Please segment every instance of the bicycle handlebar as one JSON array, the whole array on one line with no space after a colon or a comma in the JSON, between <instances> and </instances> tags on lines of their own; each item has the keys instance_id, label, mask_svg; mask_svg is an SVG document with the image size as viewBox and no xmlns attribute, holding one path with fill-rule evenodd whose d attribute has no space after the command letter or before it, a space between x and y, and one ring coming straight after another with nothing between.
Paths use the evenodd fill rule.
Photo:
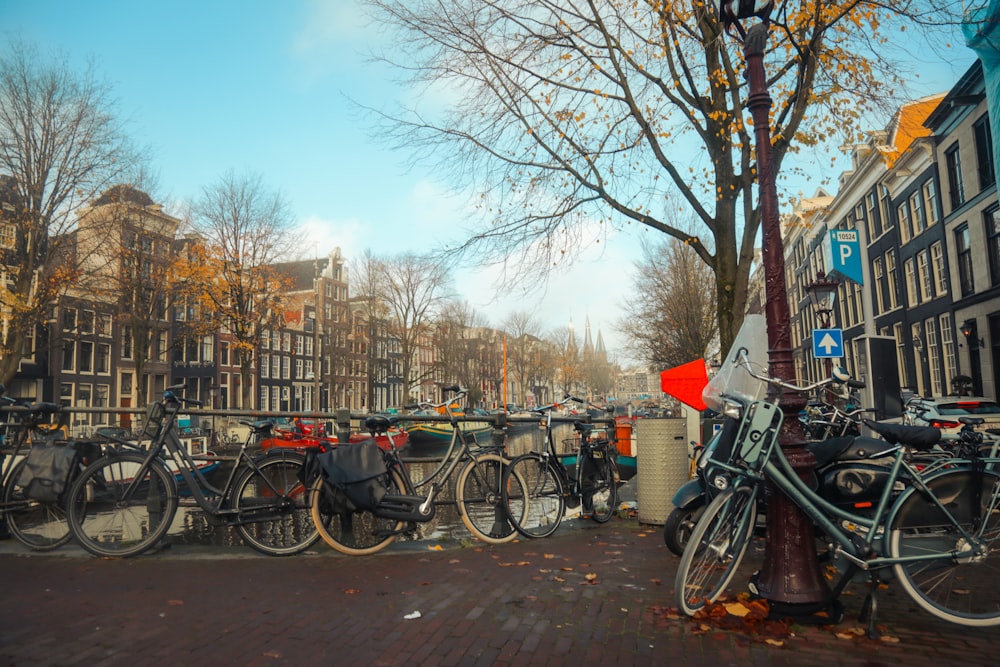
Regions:
<instances>
[{"instance_id":1,"label":"bicycle handlebar","mask_svg":"<svg viewBox=\"0 0 1000 667\"><path fill-rule=\"evenodd\" d=\"M867 385L862 381L853 379L842 369L835 367L832 376L806 386L799 386L779 378L775 378L755 372L749 363L748 352L746 348L741 348L737 353L738 363L743 366L751 377L771 385L802 393L806 393L835 383L846 384L849 388L861 389Z\"/></svg>"}]
</instances>

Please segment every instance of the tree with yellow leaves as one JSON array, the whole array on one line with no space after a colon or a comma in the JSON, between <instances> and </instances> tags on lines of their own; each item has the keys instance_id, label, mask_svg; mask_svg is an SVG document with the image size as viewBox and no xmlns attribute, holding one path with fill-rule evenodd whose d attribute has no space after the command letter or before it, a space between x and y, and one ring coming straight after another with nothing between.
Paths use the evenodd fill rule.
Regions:
<instances>
[{"instance_id":1,"label":"tree with yellow leaves","mask_svg":"<svg viewBox=\"0 0 1000 667\"><path fill-rule=\"evenodd\" d=\"M742 46L724 32L713 4L696 0L580 0L366 0L377 22L390 27L392 51L382 58L402 68L418 91L406 97L421 105L381 116L399 144L412 148L420 160L434 160L455 177L456 184L480 192L482 223L456 250L474 252L481 261L506 261L509 266L546 271L572 258L594 229L640 224L689 244L714 273L721 347L725 350L742 321L760 218L756 197L756 161ZM889 58L886 43L900 37L902 28L924 26L956 4L919 0L886 3L875 0L790 0L774 9L765 63L773 105L771 116L772 162L776 171L799 148L851 142L866 114L902 92L901 65ZM678 212L696 217L699 233L692 233L671 223Z\"/></svg>"}]
</instances>

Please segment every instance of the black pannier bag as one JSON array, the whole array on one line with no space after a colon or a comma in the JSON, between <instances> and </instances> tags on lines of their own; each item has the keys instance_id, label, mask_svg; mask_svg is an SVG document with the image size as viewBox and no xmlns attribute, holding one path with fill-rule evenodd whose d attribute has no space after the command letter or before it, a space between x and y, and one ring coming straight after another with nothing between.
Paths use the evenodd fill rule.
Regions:
<instances>
[{"instance_id":1,"label":"black pannier bag","mask_svg":"<svg viewBox=\"0 0 1000 667\"><path fill-rule=\"evenodd\" d=\"M387 493L386 479L387 467L381 450L372 438L360 443L334 446L328 451L315 455L325 481L343 492L357 510L370 510L375 508Z\"/></svg>"},{"instance_id":2,"label":"black pannier bag","mask_svg":"<svg viewBox=\"0 0 1000 667\"><path fill-rule=\"evenodd\" d=\"M22 487L25 497L41 502L52 503L58 502L67 485L74 466L77 460L77 450L65 442L45 442L33 442L16 484Z\"/></svg>"}]
</instances>

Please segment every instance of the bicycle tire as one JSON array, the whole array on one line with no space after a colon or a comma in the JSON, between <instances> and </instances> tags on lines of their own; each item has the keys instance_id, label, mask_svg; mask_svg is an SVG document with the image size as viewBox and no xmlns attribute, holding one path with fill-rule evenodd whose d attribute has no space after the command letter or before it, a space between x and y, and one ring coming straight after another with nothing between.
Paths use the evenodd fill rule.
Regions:
<instances>
[{"instance_id":1,"label":"bicycle tire","mask_svg":"<svg viewBox=\"0 0 1000 667\"><path fill-rule=\"evenodd\" d=\"M920 607L938 618L967 627L986 627L1000 624L1000 559L996 551L996 543L1000 536L1000 474L989 471L980 472L984 483L980 497L982 524L977 527L973 526L971 507L975 486L973 470L947 470L926 480L927 485L959 520L966 531L984 541L981 555L957 559L950 554L965 548L967 542L941 513L933 507L917 487L910 487L898 499L888 523L888 554L893 558L940 553L942 558L934 560L894 564L893 570L901 586Z\"/></svg>"},{"instance_id":2,"label":"bicycle tire","mask_svg":"<svg viewBox=\"0 0 1000 667\"><path fill-rule=\"evenodd\" d=\"M682 556L692 532L705 508L705 503L703 498L694 505L690 505L684 508L676 507L670 514L664 523L664 541L669 550L677 556Z\"/></svg>"},{"instance_id":3,"label":"bicycle tire","mask_svg":"<svg viewBox=\"0 0 1000 667\"><path fill-rule=\"evenodd\" d=\"M376 517L370 510L348 511L336 497L340 492L324 482L323 478L317 478L313 484L311 494L311 516L319 537L332 548L347 555L360 556L376 553L393 543L404 527L404 521ZM405 495L405 484L400 472L394 468L390 470L389 489L387 493Z\"/></svg>"},{"instance_id":4,"label":"bicycle tire","mask_svg":"<svg viewBox=\"0 0 1000 667\"><path fill-rule=\"evenodd\" d=\"M593 458L589 456L585 458L586 494L583 500L584 511L589 512L591 520L601 524L605 523L613 517L618 505L618 487L616 482L615 465L610 459L611 453L608 449L593 451L591 455L602 454L602 458Z\"/></svg>"},{"instance_id":5,"label":"bicycle tire","mask_svg":"<svg viewBox=\"0 0 1000 667\"><path fill-rule=\"evenodd\" d=\"M249 523L239 523L237 529L244 541L254 549L267 555L278 556L294 555L308 549L320 538L312 519L309 489L299 478L300 469L305 459L301 454L283 451L277 454L267 455L256 463L256 468L249 466L245 468L233 489L231 497L231 507L244 512L261 511L267 518ZM278 506L288 501L294 502L294 509L282 509Z\"/></svg>"},{"instance_id":6,"label":"bicycle tire","mask_svg":"<svg viewBox=\"0 0 1000 667\"><path fill-rule=\"evenodd\" d=\"M145 460L145 454L126 452L103 457L87 467L73 484L67 502L69 525L74 537L83 548L94 555L109 557L128 557L140 554L156 545L167 533L177 511L178 498L175 478L162 463L154 459L150 463L141 484L135 486L131 495L126 495L126 491Z\"/></svg>"},{"instance_id":7,"label":"bicycle tire","mask_svg":"<svg viewBox=\"0 0 1000 667\"><path fill-rule=\"evenodd\" d=\"M3 496L4 518L11 534L21 543L33 550L40 551L47 551L55 549L67 543L72 537L66 515L65 507L59 503L42 502L25 496L25 488L18 483L21 473L27 462L26 458L18 462L11 472Z\"/></svg>"},{"instance_id":8,"label":"bicycle tire","mask_svg":"<svg viewBox=\"0 0 1000 667\"><path fill-rule=\"evenodd\" d=\"M524 495L525 481L515 474L504 478L505 470L510 461L496 454L482 454L469 459L462 468L456 480L455 495L462 521L470 532L481 541L492 544L500 544L512 541L518 535L505 504L501 484L519 486L511 495ZM523 506L521 521L525 519Z\"/></svg>"},{"instance_id":9,"label":"bicycle tire","mask_svg":"<svg viewBox=\"0 0 1000 667\"><path fill-rule=\"evenodd\" d=\"M690 616L719 598L735 575L750 542L756 518L756 502L754 488L744 486L730 489L717 496L707 507L691 535L680 562L675 583L675 594L678 607L683 613Z\"/></svg>"},{"instance_id":10,"label":"bicycle tire","mask_svg":"<svg viewBox=\"0 0 1000 667\"><path fill-rule=\"evenodd\" d=\"M509 511L510 520L519 534L531 538L547 537L554 533L561 524L565 513L566 503L564 487L559 472L551 460L537 453L532 452L515 457L506 468L502 488L505 503ZM511 475L519 475L524 482L524 493L519 495L520 484L511 485L507 478Z\"/></svg>"}]
</instances>

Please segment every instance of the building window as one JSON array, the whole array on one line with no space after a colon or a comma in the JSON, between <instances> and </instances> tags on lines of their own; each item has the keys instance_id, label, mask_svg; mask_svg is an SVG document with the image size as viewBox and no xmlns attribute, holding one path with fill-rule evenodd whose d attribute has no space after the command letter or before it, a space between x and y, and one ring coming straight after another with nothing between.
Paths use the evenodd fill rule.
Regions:
<instances>
[{"instance_id":1,"label":"building window","mask_svg":"<svg viewBox=\"0 0 1000 667\"><path fill-rule=\"evenodd\" d=\"M903 336L902 324L897 322L893 326L893 335L896 341L897 369L898 367L899 379L901 388L909 387L909 383L906 362L906 351L908 347L912 345L911 339L908 339Z\"/></svg>"},{"instance_id":2,"label":"building window","mask_svg":"<svg viewBox=\"0 0 1000 667\"><path fill-rule=\"evenodd\" d=\"M265 353L260 355L260 370L262 378L268 379L270 375L270 363L269 361L270 355Z\"/></svg>"},{"instance_id":3,"label":"building window","mask_svg":"<svg viewBox=\"0 0 1000 667\"><path fill-rule=\"evenodd\" d=\"M230 364L229 359L229 343L224 341L220 343L220 364L224 366L228 366Z\"/></svg>"},{"instance_id":4,"label":"building window","mask_svg":"<svg viewBox=\"0 0 1000 667\"><path fill-rule=\"evenodd\" d=\"M915 264L913 257L904 261L904 270L906 281L906 302L908 306L915 306L920 302Z\"/></svg>"},{"instance_id":5,"label":"building window","mask_svg":"<svg viewBox=\"0 0 1000 667\"><path fill-rule=\"evenodd\" d=\"M955 210L962 206L965 201L964 188L959 147L957 143L947 150L945 155L946 161L946 166L949 182L949 190L951 209Z\"/></svg>"},{"instance_id":6,"label":"building window","mask_svg":"<svg viewBox=\"0 0 1000 667\"><path fill-rule=\"evenodd\" d=\"M66 341L63 345L63 361L61 369L64 371L74 371L76 362L75 360L76 346L76 341Z\"/></svg>"},{"instance_id":7,"label":"building window","mask_svg":"<svg viewBox=\"0 0 1000 667\"><path fill-rule=\"evenodd\" d=\"M948 294L948 278L945 265L943 246L942 242L938 241L933 244L930 249L934 288L934 296L940 297Z\"/></svg>"},{"instance_id":8,"label":"building window","mask_svg":"<svg viewBox=\"0 0 1000 667\"><path fill-rule=\"evenodd\" d=\"M888 302L890 310L898 307L899 303L899 295L898 291L899 281L895 250L891 248L886 254L886 265L888 280Z\"/></svg>"},{"instance_id":9,"label":"building window","mask_svg":"<svg viewBox=\"0 0 1000 667\"><path fill-rule=\"evenodd\" d=\"M934 287L932 281L928 251L923 249L916 255L917 265L917 273L920 297L920 302L927 301L934 297Z\"/></svg>"},{"instance_id":10,"label":"building window","mask_svg":"<svg viewBox=\"0 0 1000 667\"><path fill-rule=\"evenodd\" d=\"M123 359L133 359L133 340L131 327L126 326L122 329L121 350L121 355Z\"/></svg>"},{"instance_id":11,"label":"building window","mask_svg":"<svg viewBox=\"0 0 1000 667\"><path fill-rule=\"evenodd\" d=\"M991 285L995 285L1000 284L1000 206L994 204L984 212L984 231L986 239L988 260L989 264Z\"/></svg>"},{"instance_id":12,"label":"building window","mask_svg":"<svg viewBox=\"0 0 1000 667\"><path fill-rule=\"evenodd\" d=\"M295 353L298 355L302 355L304 352L304 338L302 335L296 334L295 339Z\"/></svg>"},{"instance_id":13,"label":"building window","mask_svg":"<svg viewBox=\"0 0 1000 667\"><path fill-rule=\"evenodd\" d=\"M937 194L934 179L930 178L924 182L921 188L924 208L926 215L928 227L934 224L939 220Z\"/></svg>"},{"instance_id":14,"label":"building window","mask_svg":"<svg viewBox=\"0 0 1000 667\"><path fill-rule=\"evenodd\" d=\"M952 378L958 375L958 371L952 324L950 314L943 314L939 316L939 324L942 346L945 376L945 380L950 383ZM947 394L952 391L949 385Z\"/></svg>"},{"instance_id":15,"label":"building window","mask_svg":"<svg viewBox=\"0 0 1000 667\"><path fill-rule=\"evenodd\" d=\"M984 190L995 185L995 169L993 159L993 154L991 130L988 115L985 114L974 123L974 134L980 190Z\"/></svg>"},{"instance_id":16,"label":"building window","mask_svg":"<svg viewBox=\"0 0 1000 667\"><path fill-rule=\"evenodd\" d=\"M927 219L923 208L923 204L921 192L913 192L910 197L910 206L912 214L913 236L915 237L927 229Z\"/></svg>"},{"instance_id":17,"label":"building window","mask_svg":"<svg viewBox=\"0 0 1000 667\"><path fill-rule=\"evenodd\" d=\"M936 318L930 318L924 321L924 326L927 348L927 359L930 372L931 392L934 395L942 395L945 393L942 389L942 376L940 360L940 351L936 329Z\"/></svg>"},{"instance_id":18,"label":"building window","mask_svg":"<svg viewBox=\"0 0 1000 667\"><path fill-rule=\"evenodd\" d=\"M10 224L2 224L0 227L0 247L11 249L15 248L16 242L17 226Z\"/></svg>"},{"instance_id":19,"label":"building window","mask_svg":"<svg viewBox=\"0 0 1000 667\"><path fill-rule=\"evenodd\" d=\"M876 314L881 314L885 312L886 296L886 288L884 272L883 259L880 257L873 259L873 273L876 301Z\"/></svg>"},{"instance_id":20,"label":"building window","mask_svg":"<svg viewBox=\"0 0 1000 667\"><path fill-rule=\"evenodd\" d=\"M888 231L893 225L891 214L892 209L890 192L887 186L880 184L878 185L879 199L879 210L881 222L881 227L883 232Z\"/></svg>"},{"instance_id":21,"label":"building window","mask_svg":"<svg viewBox=\"0 0 1000 667\"><path fill-rule=\"evenodd\" d=\"M100 374L110 374L110 368L111 346L105 343L97 344L96 350L95 367L95 371Z\"/></svg>"},{"instance_id":22,"label":"building window","mask_svg":"<svg viewBox=\"0 0 1000 667\"><path fill-rule=\"evenodd\" d=\"M963 223L955 232L955 236L960 287L962 296L968 296L974 292L973 266L969 235L968 225Z\"/></svg>"},{"instance_id":23,"label":"building window","mask_svg":"<svg viewBox=\"0 0 1000 667\"><path fill-rule=\"evenodd\" d=\"M63 331L72 331L76 329L77 323L77 311L73 308L66 308L63 312Z\"/></svg>"},{"instance_id":24,"label":"building window","mask_svg":"<svg viewBox=\"0 0 1000 667\"><path fill-rule=\"evenodd\" d=\"M876 196L874 192L869 192L865 197L867 212L867 222L869 233L869 240L874 239L881 235L882 231L881 225L878 216L878 206Z\"/></svg>"},{"instance_id":25,"label":"building window","mask_svg":"<svg viewBox=\"0 0 1000 667\"><path fill-rule=\"evenodd\" d=\"M897 217L899 225L899 230L901 237L901 242L904 244L911 240L913 234L910 222L910 217L909 202L905 200L897 207Z\"/></svg>"}]
</instances>

